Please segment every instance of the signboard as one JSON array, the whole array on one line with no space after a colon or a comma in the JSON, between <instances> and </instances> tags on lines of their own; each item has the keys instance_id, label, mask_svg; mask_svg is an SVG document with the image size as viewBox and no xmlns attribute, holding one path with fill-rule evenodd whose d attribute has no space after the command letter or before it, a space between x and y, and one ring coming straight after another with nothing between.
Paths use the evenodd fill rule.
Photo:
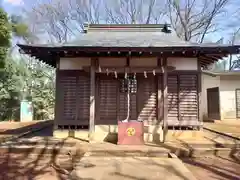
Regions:
<instances>
[{"instance_id":1,"label":"signboard","mask_svg":"<svg viewBox=\"0 0 240 180\"><path fill-rule=\"evenodd\" d=\"M134 136L135 134L135 129L131 127L127 129L127 132L128 136Z\"/></svg>"},{"instance_id":2,"label":"signboard","mask_svg":"<svg viewBox=\"0 0 240 180\"><path fill-rule=\"evenodd\" d=\"M21 102L20 114L20 118L21 122L25 122L32 121L33 119L33 111L32 102L30 102L25 100Z\"/></svg>"}]
</instances>

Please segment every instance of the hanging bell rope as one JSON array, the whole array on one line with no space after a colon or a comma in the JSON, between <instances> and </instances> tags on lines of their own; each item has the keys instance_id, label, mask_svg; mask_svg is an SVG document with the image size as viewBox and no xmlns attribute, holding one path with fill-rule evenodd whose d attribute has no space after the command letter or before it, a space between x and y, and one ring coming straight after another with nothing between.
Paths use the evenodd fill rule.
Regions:
<instances>
[{"instance_id":1,"label":"hanging bell rope","mask_svg":"<svg viewBox=\"0 0 240 180\"><path fill-rule=\"evenodd\" d=\"M165 68L161 67L162 73L165 73L164 69Z\"/></svg>"},{"instance_id":2,"label":"hanging bell rope","mask_svg":"<svg viewBox=\"0 0 240 180\"><path fill-rule=\"evenodd\" d=\"M155 77L156 73L155 68L153 71L153 74Z\"/></svg>"},{"instance_id":3,"label":"hanging bell rope","mask_svg":"<svg viewBox=\"0 0 240 180\"><path fill-rule=\"evenodd\" d=\"M147 78L147 74L145 70L144 73L144 77Z\"/></svg>"},{"instance_id":4,"label":"hanging bell rope","mask_svg":"<svg viewBox=\"0 0 240 180\"><path fill-rule=\"evenodd\" d=\"M122 120L122 122L128 122L130 117L130 80L128 76L127 72L125 72L125 77L127 84L127 115L126 119Z\"/></svg>"},{"instance_id":5,"label":"hanging bell rope","mask_svg":"<svg viewBox=\"0 0 240 180\"><path fill-rule=\"evenodd\" d=\"M115 78L117 78L117 72L115 71L114 70Z\"/></svg>"}]
</instances>

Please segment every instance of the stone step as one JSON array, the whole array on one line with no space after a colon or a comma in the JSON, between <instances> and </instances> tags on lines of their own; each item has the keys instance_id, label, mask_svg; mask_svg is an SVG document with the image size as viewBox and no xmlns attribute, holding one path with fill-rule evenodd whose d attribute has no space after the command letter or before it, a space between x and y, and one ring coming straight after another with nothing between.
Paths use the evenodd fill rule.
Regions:
<instances>
[{"instance_id":1,"label":"stone step","mask_svg":"<svg viewBox=\"0 0 240 180\"><path fill-rule=\"evenodd\" d=\"M19 145L14 145L10 146L6 145L1 145L0 148L0 154L8 153L19 154L23 153L26 154L46 154L53 155L62 154L66 154L70 152L73 154L74 154L78 153L79 149L73 147L57 146L40 146L42 145L37 146Z\"/></svg>"},{"instance_id":2,"label":"stone step","mask_svg":"<svg viewBox=\"0 0 240 180\"><path fill-rule=\"evenodd\" d=\"M208 138L214 142L219 143L217 144L222 144L222 146L227 147L234 147L238 146L239 148L240 143L240 139L237 138L227 134L215 131L211 129L205 128L204 126L204 132L208 133L207 134L207 138Z\"/></svg>"},{"instance_id":3,"label":"stone step","mask_svg":"<svg viewBox=\"0 0 240 180\"><path fill-rule=\"evenodd\" d=\"M229 156L234 155L232 154L236 151L240 151L240 149L223 148L212 148L214 149L208 148L197 148L199 149L195 149L191 151L192 157L197 157L208 156L212 155L217 156Z\"/></svg>"},{"instance_id":4,"label":"stone step","mask_svg":"<svg viewBox=\"0 0 240 180\"><path fill-rule=\"evenodd\" d=\"M67 167L76 166L79 162L83 156L83 154L80 156L75 156L71 157L68 155L61 154L54 156L56 155L37 154L29 154L27 155L23 154L19 154L12 153L8 154L0 155L0 162L3 163L13 164L17 162L21 162L22 160L30 166L30 165L34 165L34 168L37 168L50 166L55 165L63 167Z\"/></svg>"},{"instance_id":5,"label":"stone step","mask_svg":"<svg viewBox=\"0 0 240 180\"><path fill-rule=\"evenodd\" d=\"M132 156L139 157L168 157L168 153L169 151L164 149L164 150L162 149L158 151L154 151L150 150L149 151L133 150L91 150L85 153L85 156L104 157L113 157L111 156L120 157L134 157Z\"/></svg>"},{"instance_id":6,"label":"stone step","mask_svg":"<svg viewBox=\"0 0 240 180\"><path fill-rule=\"evenodd\" d=\"M177 149L174 151L173 149L172 153L174 153L180 158L197 157L217 156L215 155L223 156L231 156L235 154L236 152L240 152L240 147L239 149L225 148L195 148L193 149Z\"/></svg>"},{"instance_id":7,"label":"stone step","mask_svg":"<svg viewBox=\"0 0 240 180\"><path fill-rule=\"evenodd\" d=\"M49 146L58 145L62 145L70 147L74 146L77 144L74 142L66 142L62 140L39 140L23 139L16 139L18 140L3 142L5 143L1 143L1 145L8 146L24 145L28 146L41 145Z\"/></svg>"}]
</instances>

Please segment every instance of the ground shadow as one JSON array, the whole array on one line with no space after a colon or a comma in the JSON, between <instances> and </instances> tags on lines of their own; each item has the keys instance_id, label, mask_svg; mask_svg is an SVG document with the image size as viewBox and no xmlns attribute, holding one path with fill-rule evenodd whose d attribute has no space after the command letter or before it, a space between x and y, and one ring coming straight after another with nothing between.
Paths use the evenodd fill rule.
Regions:
<instances>
[{"instance_id":1,"label":"ground shadow","mask_svg":"<svg viewBox=\"0 0 240 180\"><path fill-rule=\"evenodd\" d=\"M25 126L12 129L0 129L0 135L18 135L22 133L24 133L30 131L34 129L38 129L40 127L44 127L53 125L53 121L51 120L47 120L49 121L40 121L34 122L28 125L25 125ZM1 126L0 128L2 128Z\"/></svg>"},{"instance_id":2,"label":"ground shadow","mask_svg":"<svg viewBox=\"0 0 240 180\"><path fill-rule=\"evenodd\" d=\"M212 157L212 160L206 160L206 156L205 158L196 158L186 159L182 159L185 164L188 164L197 168L200 168L204 170L205 174L208 174L214 179L225 179L238 180L240 179L240 175L239 171L240 165L233 161L229 161L229 159L225 160L216 157ZM208 177L205 175L206 179Z\"/></svg>"},{"instance_id":3,"label":"ground shadow","mask_svg":"<svg viewBox=\"0 0 240 180\"><path fill-rule=\"evenodd\" d=\"M26 179L36 179L40 177L43 178L50 179L56 177L59 179L69 179L69 176L73 170L75 165L83 156L85 152L82 148L72 141L68 141L70 138L60 139L52 138L53 126L53 122L40 122L35 125L31 125L17 129L11 130L7 130L3 133L7 134L10 133L14 134L14 135L23 133L36 128L43 126L44 128L37 132L31 133L21 138L12 139L11 141L3 142L0 145L0 168L1 170L0 179L9 179L13 180Z\"/></svg>"}]
</instances>

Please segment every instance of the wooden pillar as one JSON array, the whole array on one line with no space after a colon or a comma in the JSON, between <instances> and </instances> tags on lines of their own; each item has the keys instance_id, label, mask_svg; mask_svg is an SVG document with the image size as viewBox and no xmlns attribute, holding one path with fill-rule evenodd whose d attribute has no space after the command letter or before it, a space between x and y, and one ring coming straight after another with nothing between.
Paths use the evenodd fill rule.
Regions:
<instances>
[{"instance_id":1,"label":"wooden pillar","mask_svg":"<svg viewBox=\"0 0 240 180\"><path fill-rule=\"evenodd\" d=\"M200 59L199 56L197 60L198 62L198 75L197 79L198 83L197 84L198 88L197 86L198 94L198 117L199 123L203 123L203 117L201 101L202 95L201 97L202 91L202 77L201 68Z\"/></svg>"},{"instance_id":2,"label":"wooden pillar","mask_svg":"<svg viewBox=\"0 0 240 180\"><path fill-rule=\"evenodd\" d=\"M163 116L163 142L165 142L167 133L168 123L167 125L168 117L168 92L167 77L168 77L167 70L167 58L163 58L162 60L163 64L162 62L163 78L163 105L164 109Z\"/></svg>"},{"instance_id":3,"label":"wooden pillar","mask_svg":"<svg viewBox=\"0 0 240 180\"><path fill-rule=\"evenodd\" d=\"M163 97L162 84L163 80L162 82L162 76L157 76L157 101L158 108L157 112L158 116L156 117L158 117L157 121L157 125L161 124L160 123L163 119ZM159 56L158 61L158 67L161 68L162 66L162 60Z\"/></svg>"},{"instance_id":4,"label":"wooden pillar","mask_svg":"<svg viewBox=\"0 0 240 180\"><path fill-rule=\"evenodd\" d=\"M54 115L55 113L54 120L54 129L52 130L56 130L58 129L59 119L60 117L61 119L61 106L63 102L61 102L61 97L59 93L60 93L60 89L61 89L59 81L59 73L60 59L59 57L55 57L56 59L56 67L55 74L56 72L55 87L55 102Z\"/></svg>"},{"instance_id":5,"label":"wooden pillar","mask_svg":"<svg viewBox=\"0 0 240 180\"><path fill-rule=\"evenodd\" d=\"M89 125L90 139L91 139L93 134L95 130L95 96L96 92L95 87L95 75L96 63L96 59L93 58L94 59L91 59L90 77L90 114Z\"/></svg>"}]
</instances>

